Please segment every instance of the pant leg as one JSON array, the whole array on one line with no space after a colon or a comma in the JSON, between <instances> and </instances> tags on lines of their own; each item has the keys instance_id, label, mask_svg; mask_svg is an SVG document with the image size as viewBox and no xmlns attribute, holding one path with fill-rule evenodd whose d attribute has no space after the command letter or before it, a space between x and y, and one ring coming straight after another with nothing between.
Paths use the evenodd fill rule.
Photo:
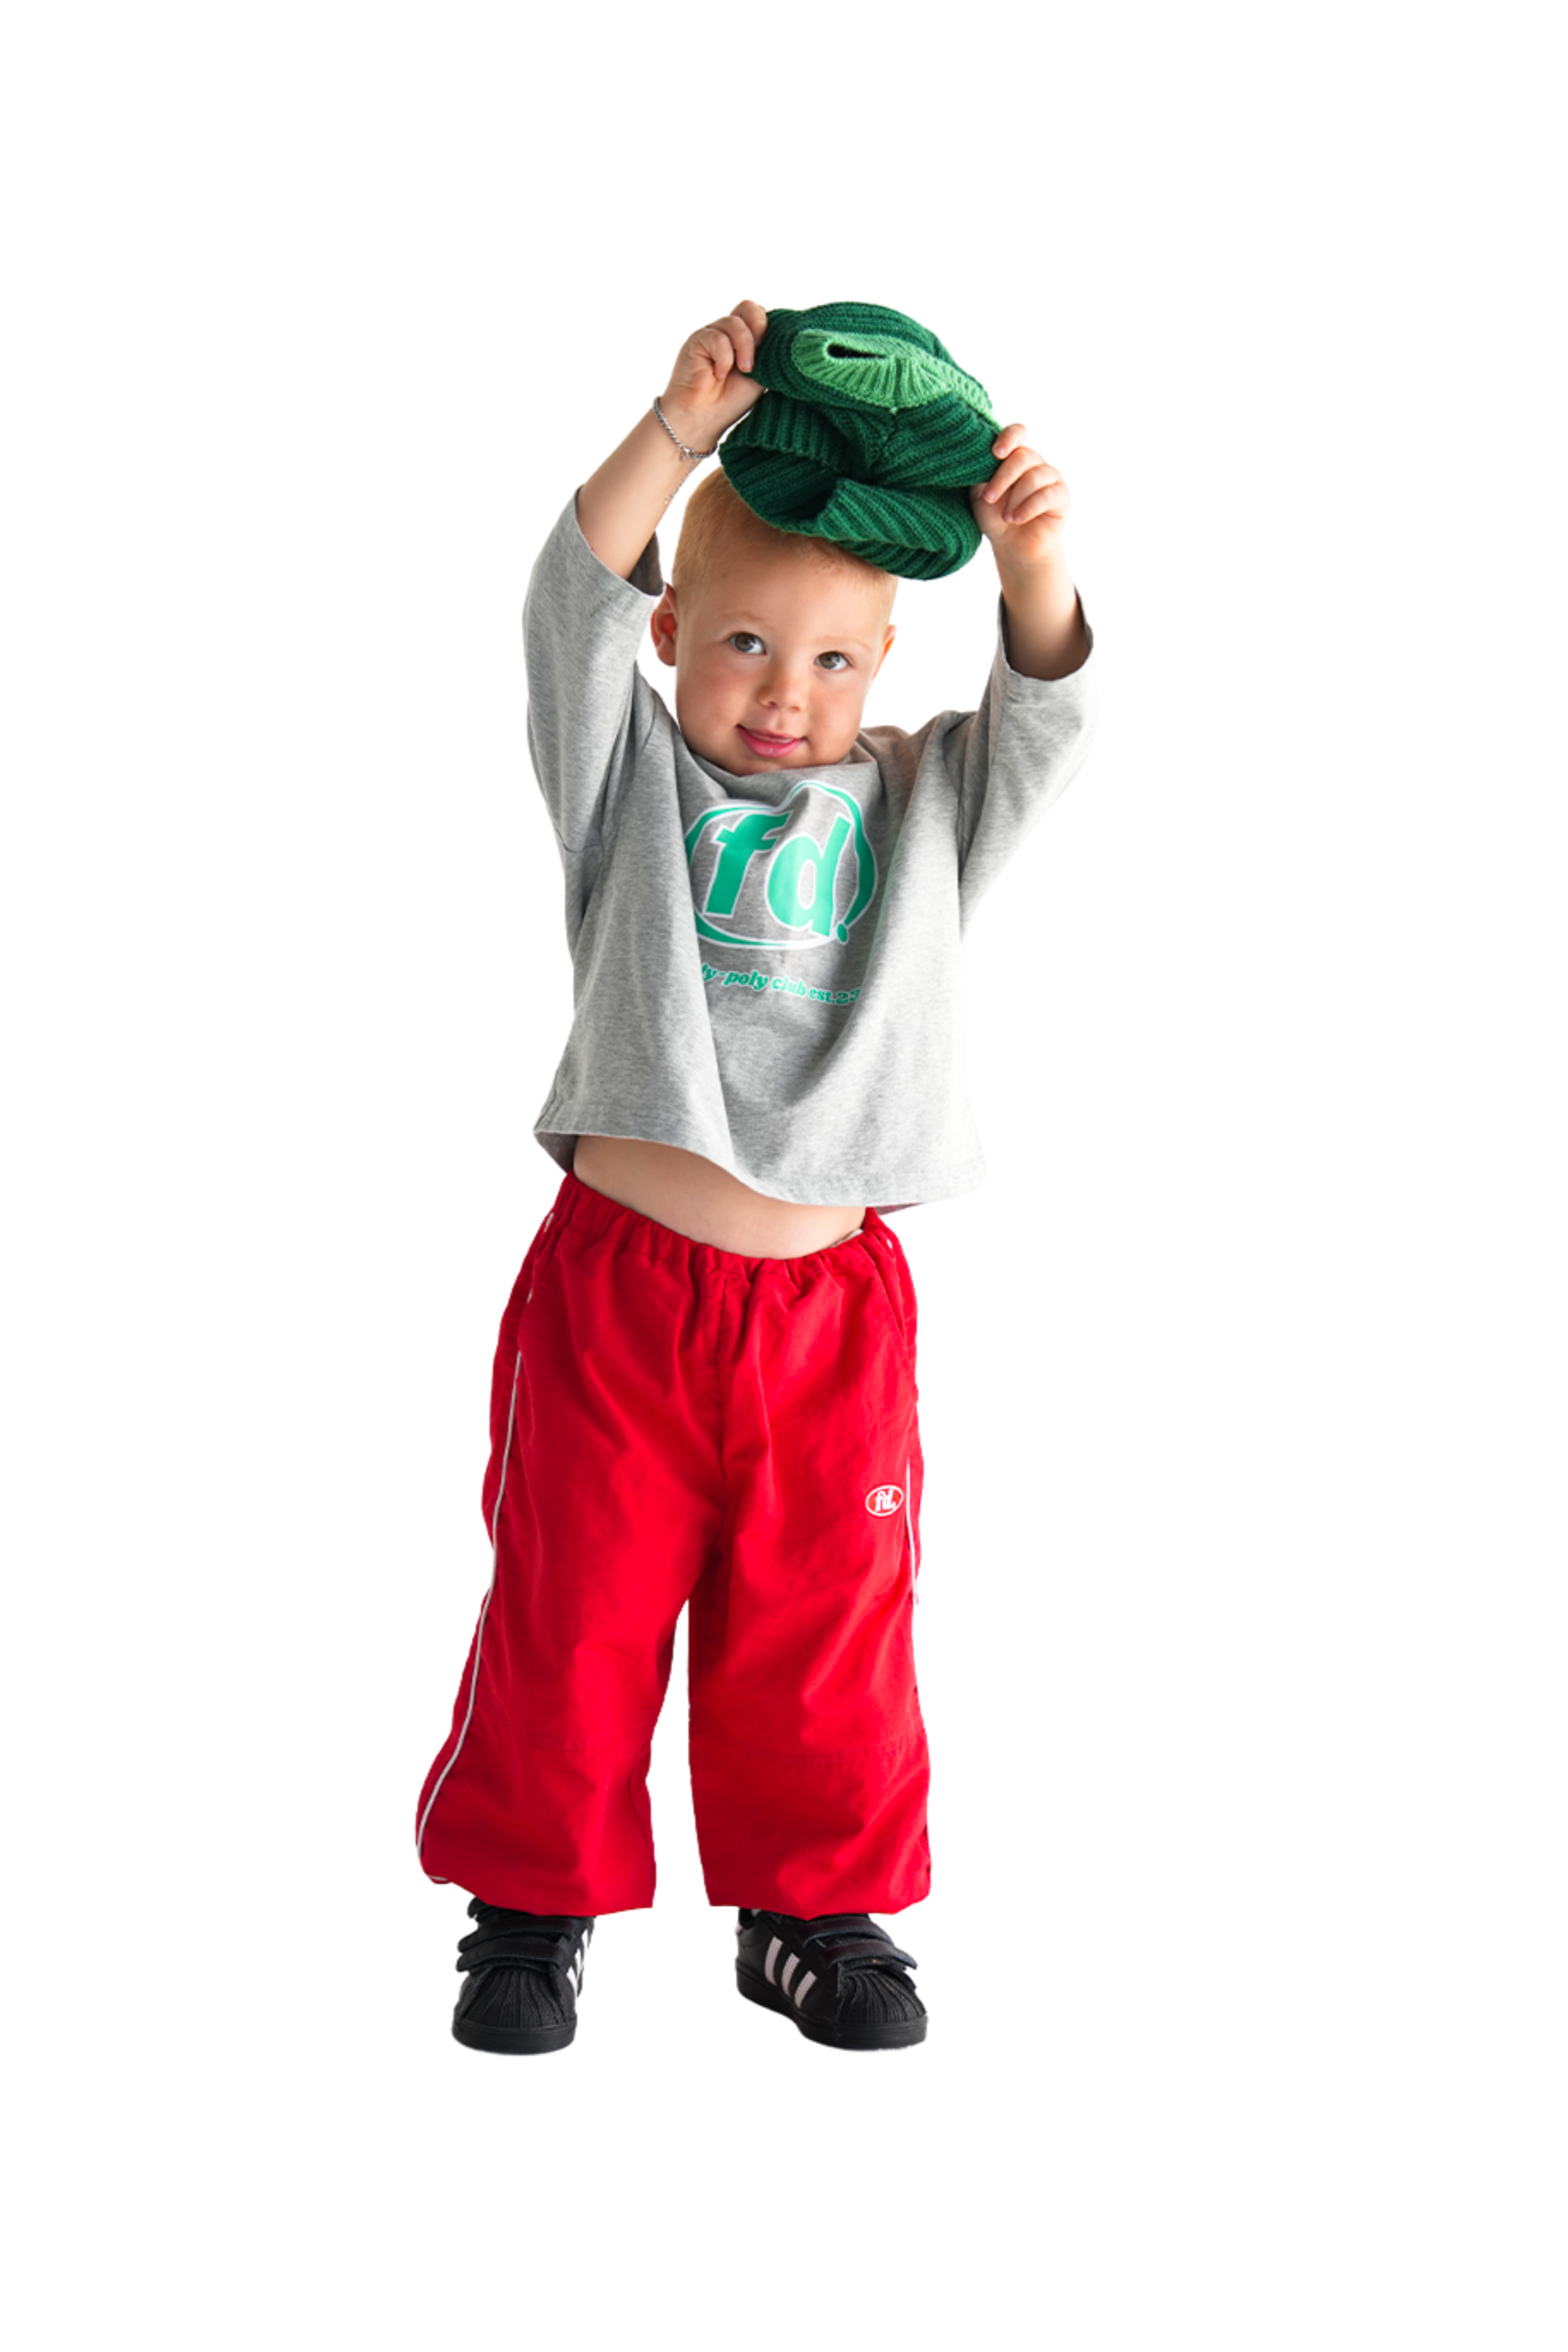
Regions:
<instances>
[{"instance_id":1,"label":"pant leg","mask_svg":"<svg viewBox=\"0 0 1568 2352\"><path fill-rule=\"evenodd\" d=\"M484 1492L492 1540L492 1577L454 1707L451 1731L428 1772L419 1804L418 1847L426 1873L510 1908L595 1916L652 1903L655 1866L646 1781L651 1740L668 1681L678 1615L718 1538L722 1499L713 1352L702 1330L702 1305L678 1258L658 1265L637 1245L646 1224L568 1177L534 1244L504 1319L492 1392L492 1453Z\"/></svg>"},{"instance_id":2,"label":"pant leg","mask_svg":"<svg viewBox=\"0 0 1568 2352\"><path fill-rule=\"evenodd\" d=\"M690 1756L700 1851L710 1901L810 1916L840 1909L898 1911L929 1893L928 1755L914 1670L912 1622L921 1463L915 1374L913 1286L897 1238L873 1212L860 1238L800 1259L744 1262L755 1271L727 1285L721 1361L725 1372L723 1449L729 1504L718 1556L695 1591L690 1617Z\"/></svg>"}]
</instances>

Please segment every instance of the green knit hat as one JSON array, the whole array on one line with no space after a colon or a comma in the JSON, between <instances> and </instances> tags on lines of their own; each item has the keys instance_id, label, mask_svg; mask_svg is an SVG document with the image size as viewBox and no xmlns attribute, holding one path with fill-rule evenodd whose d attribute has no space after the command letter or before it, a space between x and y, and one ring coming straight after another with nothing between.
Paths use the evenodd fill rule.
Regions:
<instances>
[{"instance_id":1,"label":"green knit hat","mask_svg":"<svg viewBox=\"0 0 1568 2352\"><path fill-rule=\"evenodd\" d=\"M882 570L910 578L935 579L963 567L982 542L966 492L996 468L992 444L1000 428L983 385L958 368L939 339L903 313L875 304L843 302L800 311L775 310L755 352L752 375L767 389L720 445L722 468L746 504L775 528L836 541Z\"/></svg>"}]
</instances>

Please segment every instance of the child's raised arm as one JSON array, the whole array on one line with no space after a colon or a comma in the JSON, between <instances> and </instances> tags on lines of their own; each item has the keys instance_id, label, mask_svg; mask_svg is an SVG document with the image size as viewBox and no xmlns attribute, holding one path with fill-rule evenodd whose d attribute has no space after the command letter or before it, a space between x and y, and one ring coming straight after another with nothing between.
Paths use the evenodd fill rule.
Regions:
<instances>
[{"instance_id":1,"label":"child's raised arm","mask_svg":"<svg viewBox=\"0 0 1568 2352\"><path fill-rule=\"evenodd\" d=\"M693 461L682 455L676 439L696 452L710 453L721 435L754 404L764 389L749 377L756 346L767 326L767 313L757 301L742 300L731 313L694 332L682 346L659 402L670 429L667 433L650 406L639 422L577 493L577 520L584 538L602 563L623 578L628 578Z\"/></svg>"},{"instance_id":2,"label":"child's raised arm","mask_svg":"<svg viewBox=\"0 0 1568 2352\"><path fill-rule=\"evenodd\" d=\"M1086 661L1090 645L1079 598L1062 553L1061 538L1069 506L1068 487L1059 471L1025 443L1025 425L1011 423L995 436L992 451L1001 461L991 477L971 488L971 506L978 527L993 546L1006 617L1010 666L1022 676L1050 682L1071 674Z\"/></svg>"},{"instance_id":3,"label":"child's raised arm","mask_svg":"<svg viewBox=\"0 0 1568 2352\"><path fill-rule=\"evenodd\" d=\"M611 809L629 780L653 718L656 699L638 671L637 655L662 585L650 554L660 518L689 467L670 435L702 451L754 403L762 389L746 373L767 317L759 305L746 301L726 319L696 331L682 348L661 401L671 433L650 412L564 508L532 567L523 609L523 643L529 686L528 736L531 757L561 845L584 891L591 888L593 853ZM586 899L574 900L578 921Z\"/></svg>"}]
</instances>

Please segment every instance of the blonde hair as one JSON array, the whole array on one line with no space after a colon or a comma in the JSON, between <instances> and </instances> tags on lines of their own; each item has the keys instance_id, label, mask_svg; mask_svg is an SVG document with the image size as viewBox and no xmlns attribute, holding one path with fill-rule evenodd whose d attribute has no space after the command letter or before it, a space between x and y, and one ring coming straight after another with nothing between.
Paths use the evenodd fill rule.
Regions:
<instances>
[{"instance_id":1,"label":"blonde hair","mask_svg":"<svg viewBox=\"0 0 1568 2352\"><path fill-rule=\"evenodd\" d=\"M868 588L875 586L890 614L898 576L875 566L842 544L805 533L782 530L765 521L748 506L721 470L717 469L700 480L687 502L668 580L681 594L697 593L727 554L757 556L786 547L803 560L815 560L821 568L858 575Z\"/></svg>"}]
</instances>

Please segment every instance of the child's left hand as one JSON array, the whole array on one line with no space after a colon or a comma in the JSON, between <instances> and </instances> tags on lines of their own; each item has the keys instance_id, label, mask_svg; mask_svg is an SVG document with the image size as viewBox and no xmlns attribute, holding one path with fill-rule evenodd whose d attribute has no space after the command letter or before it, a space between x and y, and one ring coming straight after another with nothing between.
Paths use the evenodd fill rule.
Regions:
<instances>
[{"instance_id":1,"label":"child's left hand","mask_svg":"<svg viewBox=\"0 0 1568 2352\"><path fill-rule=\"evenodd\" d=\"M1061 474L1025 442L1023 424L1011 424L1003 428L993 444L993 452L1002 461L986 481L972 486L969 496L976 524L993 546L998 563L1026 565L1055 562L1061 555L1060 539L1070 504L1068 488Z\"/></svg>"}]
</instances>

